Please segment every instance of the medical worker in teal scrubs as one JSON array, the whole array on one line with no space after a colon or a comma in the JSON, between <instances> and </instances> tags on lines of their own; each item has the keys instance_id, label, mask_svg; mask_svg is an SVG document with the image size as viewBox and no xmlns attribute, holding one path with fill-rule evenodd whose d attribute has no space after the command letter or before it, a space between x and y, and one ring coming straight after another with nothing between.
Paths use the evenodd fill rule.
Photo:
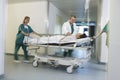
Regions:
<instances>
[{"instance_id":1,"label":"medical worker in teal scrubs","mask_svg":"<svg viewBox=\"0 0 120 80\"><path fill-rule=\"evenodd\" d=\"M109 29L108 28L109 24L109 20L106 25L105 25L103 29L98 35L93 37L93 39L94 39L98 38L101 34L105 32L107 35L106 41L106 45L109 46L109 39L108 41L109 37L108 39L109 35Z\"/></svg>"},{"instance_id":2,"label":"medical worker in teal scrubs","mask_svg":"<svg viewBox=\"0 0 120 80\"><path fill-rule=\"evenodd\" d=\"M35 34L39 36L41 35L33 31L33 28L32 30L31 26L28 25L29 21L30 21L30 17L26 16L25 17L22 24L19 25L18 32L16 36L15 46L14 55L14 62L20 62L19 60L18 53L18 52L21 46L24 52L24 62L29 62L28 55L28 51L26 50L27 46L24 44L23 43L24 38L25 36L29 36L31 32L32 33Z\"/></svg>"}]
</instances>

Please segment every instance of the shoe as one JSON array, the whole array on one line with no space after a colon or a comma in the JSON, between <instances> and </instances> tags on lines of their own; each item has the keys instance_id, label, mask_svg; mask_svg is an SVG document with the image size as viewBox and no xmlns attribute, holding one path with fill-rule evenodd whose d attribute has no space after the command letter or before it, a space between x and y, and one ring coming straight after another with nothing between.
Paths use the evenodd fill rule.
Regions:
<instances>
[{"instance_id":1,"label":"shoe","mask_svg":"<svg viewBox=\"0 0 120 80\"><path fill-rule=\"evenodd\" d=\"M30 61L28 60L24 60L24 63L30 63Z\"/></svg>"},{"instance_id":2,"label":"shoe","mask_svg":"<svg viewBox=\"0 0 120 80\"><path fill-rule=\"evenodd\" d=\"M14 60L15 63L20 63L20 61L18 60Z\"/></svg>"}]
</instances>

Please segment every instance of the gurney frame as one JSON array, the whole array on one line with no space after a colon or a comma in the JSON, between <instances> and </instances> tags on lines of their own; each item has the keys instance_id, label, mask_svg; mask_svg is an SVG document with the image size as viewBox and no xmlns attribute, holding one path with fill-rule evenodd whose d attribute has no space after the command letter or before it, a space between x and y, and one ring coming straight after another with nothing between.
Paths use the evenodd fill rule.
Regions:
<instances>
[{"instance_id":1,"label":"gurney frame","mask_svg":"<svg viewBox=\"0 0 120 80\"><path fill-rule=\"evenodd\" d=\"M79 67L82 67L83 62L85 62L89 60L90 59L91 51L90 53L91 49L91 48L90 44L89 46L83 46L77 47L77 42L73 44L69 44L69 46L63 45L59 44L61 45L56 45L42 44L28 44L28 46L31 46L36 48L32 48L28 47L28 52L31 53L31 50L35 50L34 59L32 64L34 67L38 67L39 63L46 63L51 65L55 67L59 66L60 65L66 66L67 68L66 69L67 73L73 73L73 71ZM64 58L50 56L46 55L39 55L37 51L39 49L41 48L39 47L50 47L54 48L69 49L81 49L86 50L88 54L87 53L86 58L82 59L78 58L62 57Z\"/></svg>"}]
</instances>

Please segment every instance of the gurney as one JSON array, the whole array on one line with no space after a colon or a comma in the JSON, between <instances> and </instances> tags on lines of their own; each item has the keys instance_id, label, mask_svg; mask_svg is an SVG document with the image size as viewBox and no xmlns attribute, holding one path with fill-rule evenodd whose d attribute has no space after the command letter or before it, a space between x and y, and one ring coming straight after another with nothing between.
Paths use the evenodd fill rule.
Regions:
<instances>
[{"instance_id":1,"label":"gurney","mask_svg":"<svg viewBox=\"0 0 120 80\"><path fill-rule=\"evenodd\" d=\"M31 50L35 50L34 59L33 63L32 63L34 67L36 67L40 64L38 63L47 63L55 67L59 66L60 65L66 66L67 67L66 70L68 73L72 73L74 70L75 69L82 66L82 64L90 59L91 52L90 51L91 47L90 42L91 39L89 37L81 39L77 39L70 36L66 36L59 35L55 36L43 36L39 38L34 38L30 37L25 40L24 43L27 43L28 47L28 53L31 53ZM55 48L68 49L82 49L86 50L87 54L85 58L80 58L60 57L45 55L41 55L36 51L39 49L41 48L39 47L49 47L47 48L51 47ZM33 46L32 47L32 48L29 47Z\"/></svg>"}]
</instances>

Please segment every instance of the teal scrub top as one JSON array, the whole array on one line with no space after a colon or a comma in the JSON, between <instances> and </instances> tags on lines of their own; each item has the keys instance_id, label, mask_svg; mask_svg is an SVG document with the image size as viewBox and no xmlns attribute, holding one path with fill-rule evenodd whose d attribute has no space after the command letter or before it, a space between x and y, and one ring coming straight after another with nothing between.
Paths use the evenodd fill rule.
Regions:
<instances>
[{"instance_id":1,"label":"teal scrub top","mask_svg":"<svg viewBox=\"0 0 120 80\"><path fill-rule=\"evenodd\" d=\"M103 31L107 33L108 31L108 25L107 23L103 29Z\"/></svg>"},{"instance_id":2,"label":"teal scrub top","mask_svg":"<svg viewBox=\"0 0 120 80\"><path fill-rule=\"evenodd\" d=\"M23 40L25 35L20 32L23 31L26 33L30 33L34 32L30 26L28 25L27 24L28 28L28 29L24 27L24 24L20 24L17 35L16 39L16 43L19 44L23 44Z\"/></svg>"},{"instance_id":3,"label":"teal scrub top","mask_svg":"<svg viewBox=\"0 0 120 80\"><path fill-rule=\"evenodd\" d=\"M107 23L103 29L103 32L106 32L107 37L106 40L106 44L108 47L109 43L109 36L108 27L109 23Z\"/></svg>"}]
</instances>

